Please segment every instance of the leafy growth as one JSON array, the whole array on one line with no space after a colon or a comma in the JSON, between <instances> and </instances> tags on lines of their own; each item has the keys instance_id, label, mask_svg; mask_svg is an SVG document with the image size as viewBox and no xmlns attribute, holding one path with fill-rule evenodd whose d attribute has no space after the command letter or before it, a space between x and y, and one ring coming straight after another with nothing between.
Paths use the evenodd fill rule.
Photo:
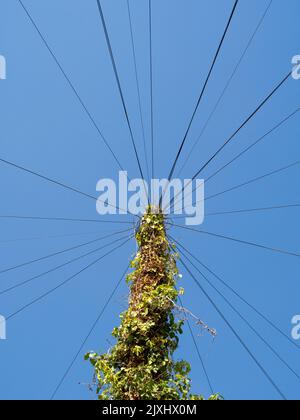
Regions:
<instances>
[{"instance_id":1,"label":"leafy growth","mask_svg":"<svg viewBox=\"0 0 300 420\"><path fill-rule=\"evenodd\" d=\"M175 247L168 242L165 227L165 220L163 215L149 208L142 220L136 236L139 250L131 265L133 272L126 277L130 288L129 309L121 315L121 325L112 332L117 344L107 354L99 355L95 353L89 353L86 357L94 367L97 386L97 393L100 400L204 400L201 396L191 395L190 365L185 361L174 361L173 357L179 343L179 338L182 333L184 321L175 319L174 310L174 304L185 291L181 288L178 293L176 286L179 275L176 263L177 256ZM217 395L210 398L215 400L220 398Z\"/></svg>"}]
</instances>

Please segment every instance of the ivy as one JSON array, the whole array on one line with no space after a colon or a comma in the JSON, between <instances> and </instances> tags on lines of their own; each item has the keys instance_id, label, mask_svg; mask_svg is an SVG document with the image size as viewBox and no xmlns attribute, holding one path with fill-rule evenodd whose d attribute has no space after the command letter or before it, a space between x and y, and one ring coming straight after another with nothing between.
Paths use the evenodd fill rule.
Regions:
<instances>
[{"instance_id":1,"label":"ivy","mask_svg":"<svg viewBox=\"0 0 300 420\"><path fill-rule=\"evenodd\" d=\"M94 367L97 386L97 393L100 400L202 400L203 396L191 395L190 365L185 361L174 361L174 353L178 347L180 336L182 332L184 320L176 320L174 313L174 305L178 300L178 296L185 292L181 287L178 292L176 286L180 276L176 264L177 256L175 247L168 242L166 233L164 216L160 213L154 212L149 208L142 220L136 235L139 250L131 265L133 271L127 276L127 282L130 288L129 309L120 316L121 320L120 326L114 329L112 334L116 341L115 346L106 354L88 353L86 357ZM210 399L220 399L217 394Z\"/></svg>"}]
</instances>

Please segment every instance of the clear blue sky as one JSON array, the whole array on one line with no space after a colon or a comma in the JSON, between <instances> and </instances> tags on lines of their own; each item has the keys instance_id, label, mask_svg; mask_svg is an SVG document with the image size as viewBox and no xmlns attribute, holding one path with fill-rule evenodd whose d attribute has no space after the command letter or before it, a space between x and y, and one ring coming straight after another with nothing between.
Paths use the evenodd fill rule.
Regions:
<instances>
[{"instance_id":1,"label":"clear blue sky","mask_svg":"<svg viewBox=\"0 0 300 420\"><path fill-rule=\"evenodd\" d=\"M116 165L17 0L2 0L0 6L0 53L7 59L7 81L0 81L1 133L0 158L9 160L94 195L96 183L100 178L116 178L118 173ZM9 320L7 327L8 341L0 341L0 399L49 399L55 388L136 249L132 241L127 245L46 298ZM233 4L233 0L153 0L153 37L155 160L159 177L167 176L206 76ZM95 119L132 178L139 176L107 49L95 0L23 0ZM185 169L184 175L190 178L290 70L292 57L300 52L298 29L300 6L299 0L275 0L204 136ZM174 228L171 233L290 337L292 316L299 313L299 258ZM213 387L227 399L278 399L279 395L246 352L183 269L184 305L219 332L214 344L208 335L200 336L196 326L194 332ZM1 270L68 248L118 230L124 229L123 225L99 225L90 223L1 219ZM0 215L14 215L94 219L98 217L93 201L0 163L1 190ZM288 209L207 217L202 228L208 231L299 253L299 207ZM206 194L211 195L299 160L299 114L208 183ZM267 7L269 0L241 0L184 150L182 164ZM206 213L292 204L299 204L298 192L299 166L208 201ZM125 97L139 150L142 155L142 141L126 4L126 0L102 1ZM202 175L207 177L299 107L300 82L291 78ZM110 331L118 322L118 314L126 308L127 290L124 281L59 391L56 398L73 399L94 399L87 387L92 377L92 369L83 360L83 354L90 350L105 352L111 345ZM287 398L300 398L298 379L270 351L198 275L205 288ZM130 0L147 141L150 152L149 36L147 0ZM0 313L7 317L83 268L96 257L92 255L0 297ZM300 374L299 351L210 276L210 279L277 352ZM0 275L1 290L17 284L96 248L96 244ZM208 386L188 331L181 340L179 356L192 362L193 392L209 394Z\"/></svg>"}]
</instances>

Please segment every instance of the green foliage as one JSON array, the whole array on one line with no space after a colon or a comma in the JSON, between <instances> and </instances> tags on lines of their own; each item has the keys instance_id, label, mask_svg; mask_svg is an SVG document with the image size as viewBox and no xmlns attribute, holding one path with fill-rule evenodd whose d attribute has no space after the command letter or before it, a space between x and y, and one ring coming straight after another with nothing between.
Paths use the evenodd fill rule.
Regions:
<instances>
[{"instance_id":1,"label":"green foliage","mask_svg":"<svg viewBox=\"0 0 300 420\"><path fill-rule=\"evenodd\" d=\"M100 400L200 400L204 397L191 395L190 365L184 361L173 361L173 355L178 346L184 322L180 320L176 320L174 314L174 304L178 299L178 294L184 294L183 289L176 291L176 284L179 276L176 264L176 256L175 249L169 244L166 236L164 215L153 213L150 207L141 222L136 238L139 250L131 265L133 270L127 279L130 289L130 296L129 309L121 315L121 325L112 332L117 344L107 354L99 355L95 353L89 353L86 357L92 364L95 370L95 377L97 384L97 393ZM212 399L219 399L219 396L213 396Z\"/></svg>"}]
</instances>

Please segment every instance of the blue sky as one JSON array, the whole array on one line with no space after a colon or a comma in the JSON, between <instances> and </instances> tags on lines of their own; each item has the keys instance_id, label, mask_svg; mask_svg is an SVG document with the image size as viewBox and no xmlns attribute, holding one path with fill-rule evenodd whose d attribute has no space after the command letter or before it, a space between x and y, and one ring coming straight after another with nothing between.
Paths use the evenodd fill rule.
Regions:
<instances>
[{"instance_id":1,"label":"blue sky","mask_svg":"<svg viewBox=\"0 0 300 420\"><path fill-rule=\"evenodd\" d=\"M0 81L1 101L1 157L91 194L96 195L96 183L101 178L118 178L118 168L17 0L2 0L0 6L0 52L7 60L7 80ZM8 321L7 328L8 339L0 342L0 399L49 399L62 376L136 249L132 241L66 285ZM233 5L232 0L153 0L153 75L155 164L158 177L167 176L187 126ZM139 176L99 17L96 1L23 0L99 126L132 178ZM241 65L206 132L185 168L183 175L189 178L200 168L292 68L291 58L300 52L298 30L299 0L274 0ZM169 232L290 337L292 316L299 314L299 258L174 228ZM278 399L279 395L248 355L182 266L182 284L186 290L184 305L219 332L214 343L208 335L200 336L196 326L194 332L214 389L228 399ZM125 229L123 225L49 221L1 219L1 270ZM0 215L13 215L94 219L98 217L93 201L1 163L0 167L1 187ZM299 249L299 207L287 209L206 217L203 230L297 253ZM241 0L190 133L180 164L182 165L268 5L268 0ZM299 118L298 114L207 184L206 194L211 195L293 163L299 160ZM298 204L299 165L288 170L207 201L206 213L294 204ZM103 7L130 118L141 157L143 150L126 0L103 1ZM203 173L205 179L299 107L300 81L290 79ZM127 289L124 281L60 389L56 398L71 399L94 399L87 386L91 382L92 370L83 360L84 353L90 350L105 352L112 344L110 333L127 303ZM204 281L204 287L284 394L291 399L299 399L299 383L295 375L283 365ZM143 112L149 155L150 145L149 37L147 0L130 0ZM7 317L80 270L96 258L92 255L0 297L0 313ZM280 355L299 374L299 351L208 274L209 278ZM8 272L0 274L1 291L101 246L93 244L65 254ZM209 395L209 389L189 333L185 331L177 357L183 357L192 363L193 392ZM114 221L128 221L129 217L114 216Z\"/></svg>"}]
</instances>

